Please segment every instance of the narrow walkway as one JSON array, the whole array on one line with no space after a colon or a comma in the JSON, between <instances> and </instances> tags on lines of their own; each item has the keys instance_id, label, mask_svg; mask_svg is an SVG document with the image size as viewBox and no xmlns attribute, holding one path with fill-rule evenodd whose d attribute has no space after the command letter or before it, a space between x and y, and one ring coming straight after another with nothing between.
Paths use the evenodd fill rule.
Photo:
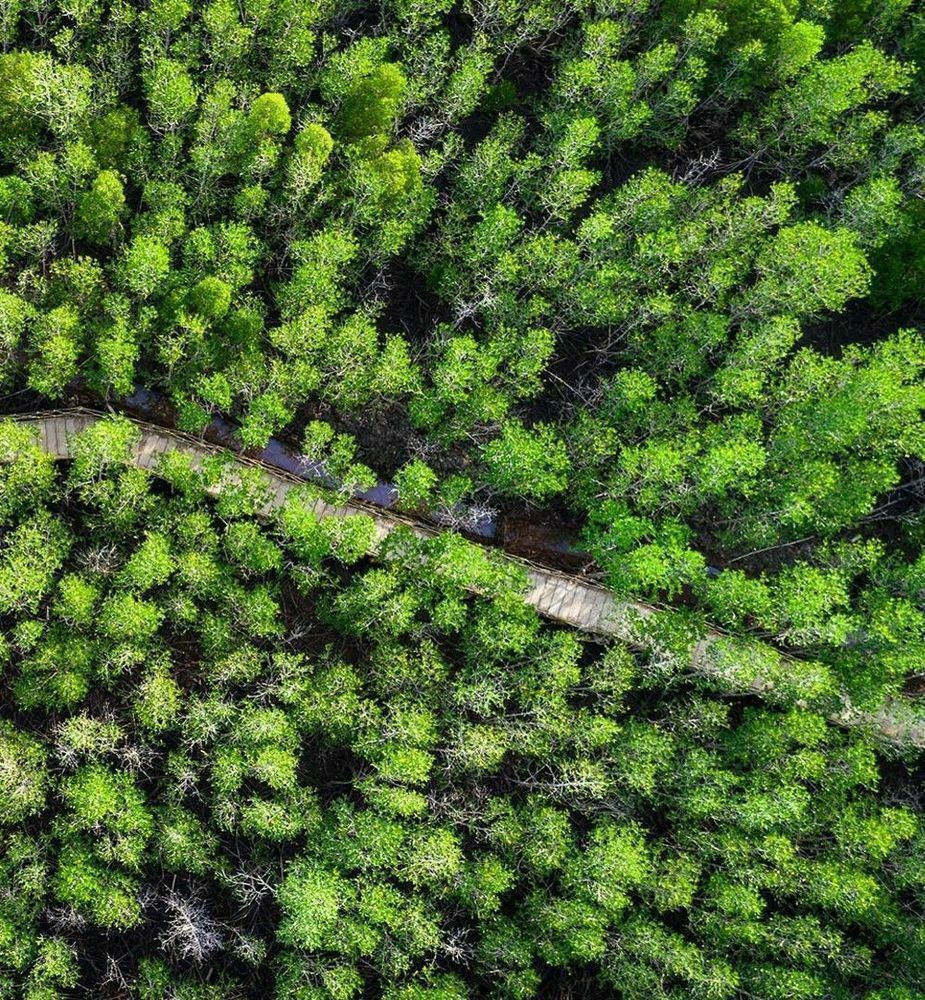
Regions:
<instances>
[{"instance_id":1,"label":"narrow walkway","mask_svg":"<svg viewBox=\"0 0 925 1000\"><path fill-rule=\"evenodd\" d=\"M506 556L527 571L531 586L524 599L545 617L602 638L613 638L642 648L655 646L651 631L639 628L640 621L658 614L658 608L640 602L619 600L609 591L579 577L571 576ZM710 632L693 645L690 670L721 682L727 691L773 697L774 677L792 673L811 686L815 673L813 663L789 659L767 644ZM893 744L925 748L925 721L905 705L895 705L876 713L859 712L844 698L842 708L830 716L837 724L871 726ZM188 454L195 469L210 455L227 454L228 450L173 430L132 419L140 433L133 455L136 465L156 473L160 455L169 450ZM35 426L42 448L61 460L71 458L71 440L106 415L89 409L74 409L21 415L17 421ZM398 525L409 527L420 537L433 537L437 531L412 519L353 500L337 507L317 498L312 508L319 517L346 517L362 513L372 518L375 525L375 547ZM266 475L271 495L264 512L268 514L283 505L289 492L304 484L304 480L232 452L237 463L258 468Z\"/></svg>"}]
</instances>

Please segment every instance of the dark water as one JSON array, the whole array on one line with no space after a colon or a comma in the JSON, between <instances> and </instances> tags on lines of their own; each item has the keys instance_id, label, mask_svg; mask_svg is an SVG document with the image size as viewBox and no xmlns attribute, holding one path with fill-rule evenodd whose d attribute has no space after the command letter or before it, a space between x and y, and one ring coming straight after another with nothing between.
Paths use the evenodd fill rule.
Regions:
<instances>
[{"instance_id":1,"label":"dark water","mask_svg":"<svg viewBox=\"0 0 925 1000\"><path fill-rule=\"evenodd\" d=\"M246 452L252 457L268 465L302 478L316 482L329 488L337 488L341 483L327 471L325 463L305 456L277 439L271 439L265 448ZM174 423L172 406L163 397L146 389L137 388L133 394L121 400L121 405L130 412L156 423ZM236 428L233 423L219 416L214 416L203 435L208 440L238 452L242 451L236 437ZM354 493L354 498L388 509L396 506L399 490L392 484L381 480L371 489ZM489 513L481 513L476 516L466 517L466 532L488 541L497 540L500 536L500 519ZM432 518L438 522L446 519L437 514L431 514ZM466 511L458 511L462 516Z\"/></svg>"},{"instance_id":2,"label":"dark water","mask_svg":"<svg viewBox=\"0 0 925 1000\"><path fill-rule=\"evenodd\" d=\"M486 543L501 546L512 553L572 570L590 564L591 556L579 548L574 537L550 528L535 525L521 519L507 518L488 511L461 508L454 511L424 513L427 519L437 524L454 526L464 534ZM273 437L263 449L243 450L236 438L236 424L220 416L214 416L203 435L206 440L245 454L272 467L335 490L341 484L327 469L324 462L312 459ZM121 406L130 412L158 424L175 425L174 408L164 396L139 387L133 394L121 400ZM355 492L352 497L385 509L395 508L398 500L398 490L392 483L382 480L369 490ZM721 572L713 566L706 568L711 577Z\"/></svg>"}]
</instances>

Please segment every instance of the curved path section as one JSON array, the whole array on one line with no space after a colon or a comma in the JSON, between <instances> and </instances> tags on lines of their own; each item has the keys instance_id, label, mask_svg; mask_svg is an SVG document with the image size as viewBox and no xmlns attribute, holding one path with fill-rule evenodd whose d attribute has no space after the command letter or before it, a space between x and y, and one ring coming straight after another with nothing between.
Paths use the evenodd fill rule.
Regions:
<instances>
[{"instance_id":1,"label":"curved path section","mask_svg":"<svg viewBox=\"0 0 925 1000\"><path fill-rule=\"evenodd\" d=\"M654 629L640 627L644 620L658 614L658 608L640 602L617 599L611 592L580 577L568 575L509 556L505 556L525 570L531 583L525 598L542 616L603 639L614 638L638 647L659 651ZM811 662L790 659L766 643L725 636L713 630L693 644L688 668L696 673L720 682L727 691L773 697L780 680L792 674L810 689L819 673ZM842 725L871 727L892 744L925 748L925 719L914 714L911 706L897 703L877 713L860 712L844 697L840 708L830 714L833 721ZM140 432L133 454L135 464L156 474L160 456L169 449L187 454L197 469L207 457L230 452L188 435L138 420L132 420ZM72 458L71 443L75 436L107 415L89 409L70 409L22 415L14 419L35 427L42 448L61 460ZM436 529L355 499L337 507L319 498L313 502L313 511L320 517L346 517L358 514L370 515L375 525L374 555L383 538L398 526L410 527L419 537L434 537ZM263 512L268 515L283 505L290 491L304 484L305 479L231 452L237 464L260 468L267 480L271 496Z\"/></svg>"}]
</instances>

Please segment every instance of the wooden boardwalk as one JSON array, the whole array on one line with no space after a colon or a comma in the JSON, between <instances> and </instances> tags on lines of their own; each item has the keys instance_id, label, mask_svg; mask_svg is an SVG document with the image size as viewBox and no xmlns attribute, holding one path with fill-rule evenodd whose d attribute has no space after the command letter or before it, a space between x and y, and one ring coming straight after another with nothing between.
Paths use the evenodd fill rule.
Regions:
<instances>
[{"instance_id":1,"label":"wooden boardwalk","mask_svg":"<svg viewBox=\"0 0 925 1000\"><path fill-rule=\"evenodd\" d=\"M589 580L544 568L507 555L509 559L527 572L530 586L524 598L543 616L602 639L613 638L638 647L653 648L651 631L638 627L643 620L658 614L659 608L639 602L622 600ZM712 630L693 644L688 670L719 682L728 693L773 696L775 672L791 670L813 681L813 663L790 659L766 643L732 638ZM156 474L160 456L170 449L188 454L195 469L209 456L230 453L238 464L259 468L265 474L271 497L263 513L268 514L283 505L289 492L305 483L297 477L180 432L132 419L140 434L132 452L135 464ZM925 719L905 704L891 706L875 714L859 711L843 696L840 708L830 714L832 720L842 725L863 725L878 731L889 743L925 748ZM17 420L35 427L42 448L61 460L73 457L71 447L74 437L106 415L82 408L21 415ZM434 537L438 530L393 512L355 501L335 506L318 497L311 504L318 517L346 517L362 514L372 517L375 527L373 555L383 539L399 525L407 527L421 537Z\"/></svg>"}]
</instances>

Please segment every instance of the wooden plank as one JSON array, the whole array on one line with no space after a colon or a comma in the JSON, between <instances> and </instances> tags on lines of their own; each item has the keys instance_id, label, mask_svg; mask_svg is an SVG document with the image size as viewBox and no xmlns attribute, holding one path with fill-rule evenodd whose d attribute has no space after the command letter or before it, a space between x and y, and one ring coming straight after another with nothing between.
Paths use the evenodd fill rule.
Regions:
<instances>
[{"instance_id":1,"label":"wooden plank","mask_svg":"<svg viewBox=\"0 0 925 1000\"><path fill-rule=\"evenodd\" d=\"M596 632L605 634L613 632L614 626L612 619L614 614L616 602L612 595L603 592L599 596L599 610L594 624Z\"/></svg>"},{"instance_id":2,"label":"wooden plank","mask_svg":"<svg viewBox=\"0 0 925 1000\"><path fill-rule=\"evenodd\" d=\"M571 624L580 618L581 594L577 584L569 582L561 582L559 586L564 595L559 610L559 615L562 620Z\"/></svg>"},{"instance_id":3,"label":"wooden plank","mask_svg":"<svg viewBox=\"0 0 925 1000\"><path fill-rule=\"evenodd\" d=\"M273 506L278 509L284 506L290 492L295 488L296 485L283 480L277 479L273 484Z\"/></svg>"},{"instance_id":4,"label":"wooden plank","mask_svg":"<svg viewBox=\"0 0 925 1000\"><path fill-rule=\"evenodd\" d=\"M135 447L133 451L137 464L141 467L148 470L152 470L156 468L157 456L154 450L157 442L155 436L144 436Z\"/></svg>"},{"instance_id":5,"label":"wooden plank","mask_svg":"<svg viewBox=\"0 0 925 1000\"><path fill-rule=\"evenodd\" d=\"M152 471L156 471L159 465L161 456L174 449L172 440L161 433L147 435L152 442Z\"/></svg>"},{"instance_id":6,"label":"wooden plank","mask_svg":"<svg viewBox=\"0 0 925 1000\"><path fill-rule=\"evenodd\" d=\"M69 457L65 446L65 442L62 440L63 436L58 418L53 418L50 425L51 436L53 444L54 454L60 458L65 458Z\"/></svg>"},{"instance_id":7,"label":"wooden plank","mask_svg":"<svg viewBox=\"0 0 925 1000\"><path fill-rule=\"evenodd\" d=\"M585 580L525 564L513 558L514 563L524 567L529 583L525 599L542 614L590 633L613 636L632 643L637 639L627 622L628 615L647 617L657 613L658 609L640 602L619 600L609 591ZM925 748L925 724L911 712L910 706L896 702L875 713L861 712L845 700L845 708L831 716L832 721L843 726L874 726L887 738L902 744ZM70 457L69 438L101 418L91 411L71 410L62 412L25 415L19 419L35 428L40 445L51 454L63 459ZM156 467L156 457L168 450L177 450L189 455L193 469L200 469L204 459L223 450L156 426L139 424L143 436L133 455L139 466ZM439 533L433 529L385 511L375 512L365 506L349 504L335 507L318 498L311 507L318 517L372 515L375 527L372 554L377 550L382 539L399 525L409 526L419 537L429 538ZM273 491L266 510L278 507L296 482L257 463L235 456L239 465L262 468L267 474ZM692 653L691 669L703 673L713 673L709 648L721 635L712 632L697 643ZM754 687L760 694L767 682L757 677ZM222 488L216 485L208 491L214 495Z\"/></svg>"},{"instance_id":8,"label":"wooden plank","mask_svg":"<svg viewBox=\"0 0 925 1000\"><path fill-rule=\"evenodd\" d=\"M87 426L86 422L82 421L75 417L70 416L63 418L62 424L64 443L68 455L72 454L71 450L73 438L83 430Z\"/></svg>"},{"instance_id":9,"label":"wooden plank","mask_svg":"<svg viewBox=\"0 0 925 1000\"><path fill-rule=\"evenodd\" d=\"M561 621L565 620L565 606L570 596L568 589L561 584L562 583L554 578L547 582L544 598L546 608L549 616Z\"/></svg>"},{"instance_id":10,"label":"wooden plank","mask_svg":"<svg viewBox=\"0 0 925 1000\"><path fill-rule=\"evenodd\" d=\"M44 451L54 454L54 450L51 439L51 432L48 418L43 418L37 421L29 421L38 432L38 442Z\"/></svg>"}]
</instances>

